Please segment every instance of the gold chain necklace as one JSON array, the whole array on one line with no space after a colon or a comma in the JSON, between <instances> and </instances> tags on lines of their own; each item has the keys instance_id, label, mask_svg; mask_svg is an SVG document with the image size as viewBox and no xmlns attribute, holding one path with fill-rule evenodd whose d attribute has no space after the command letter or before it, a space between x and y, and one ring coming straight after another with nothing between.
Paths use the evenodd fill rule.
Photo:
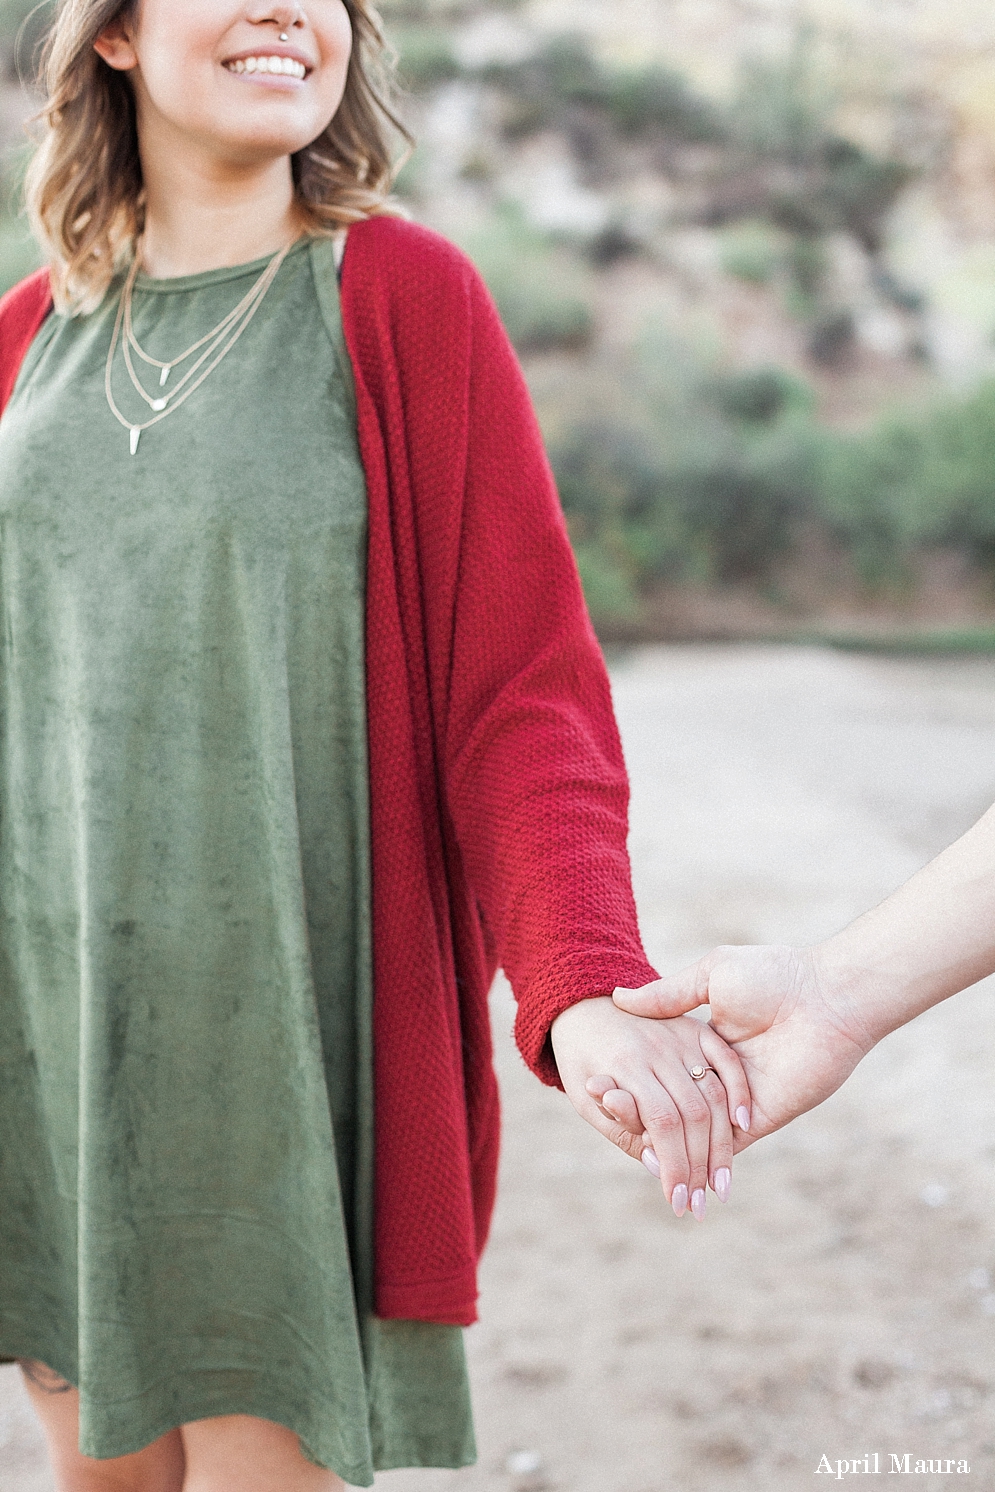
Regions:
<instances>
[{"instance_id":1,"label":"gold chain necklace","mask_svg":"<svg viewBox=\"0 0 995 1492\"><path fill-rule=\"evenodd\" d=\"M105 392L109 408L119 423L129 430L131 455L136 455L141 432L165 419L183 404L220 364L248 326L292 246L288 244L275 254L244 298L217 326L178 357L166 362L154 359L140 348L132 329L132 296L141 256L137 250L122 291L109 348L105 372ZM124 360L132 385L153 411L153 418L137 423L125 418L114 400L112 388L113 362L123 328L125 332L123 344ZM160 388L164 385L172 369L204 347L202 354L182 378L166 395L156 398L149 395L139 381L130 354L132 346L145 362L160 368Z\"/></svg>"}]
</instances>

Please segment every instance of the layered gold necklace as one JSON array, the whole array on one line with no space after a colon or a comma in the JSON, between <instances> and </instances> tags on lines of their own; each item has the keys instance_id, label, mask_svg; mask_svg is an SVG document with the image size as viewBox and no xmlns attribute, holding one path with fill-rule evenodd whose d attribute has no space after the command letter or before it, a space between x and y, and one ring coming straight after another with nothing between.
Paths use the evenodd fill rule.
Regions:
<instances>
[{"instance_id":1,"label":"layered gold necklace","mask_svg":"<svg viewBox=\"0 0 995 1492\"><path fill-rule=\"evenodd\" d=\"M121 425L129 431L130 453L136 455L142 432L168 418L199 388L224 359L249 325L293 244L288 244L274 255L242 300L209 332L177 356L167 361L154 358L141 347L134 332L132 314L133 293L141 259L138 245L122 291L107 358L105 373L105 391L109 408ZM113 396L112 379L114 359L123 332L123 359L133 388L152 411L152 417L142 422L130 421L120 410ZM164 390L172 372L196 354L201 354L170 390L156 396L148 394L135 371L132 351L147 365L160 370L159 387Z\"/></svg>"}]
</instances>

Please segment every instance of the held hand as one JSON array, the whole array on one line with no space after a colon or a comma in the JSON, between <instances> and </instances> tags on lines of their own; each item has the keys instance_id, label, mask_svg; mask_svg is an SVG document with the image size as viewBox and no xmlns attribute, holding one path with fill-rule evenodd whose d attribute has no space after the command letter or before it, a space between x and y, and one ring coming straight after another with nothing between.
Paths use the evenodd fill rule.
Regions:
<instances>
[{"instance_id":1,"label":"held hand","mask_svg":"<svg viewBox=\"0 0 995 1492\"><path fill-rule=\"evenodd\" d=\"M690 1206L697 1219L704 1214L706 1185L710 1183L722 1201L728 1197L733 1151L732 1114L750 1104L749 1088L740 1061L708 1026L691 1018L648 1022L622 1011L607 997L582 1000L559 1015L551 1028L553 1051L564 1088L577 1112L597 1130L660 1177L664 1192L679 1217ZM711 1068L699 1082L689 1075L695 1066ZM618 1103L622 1118L611 1111Z\"/></svg>"},{"instance_id":2,"label":"held hand","mask_svg":"<svg viewBox=\"0 0 995 1492\"><path fill-rule=\"evenodd\" d=\"M708 1002L712 1026L737 1052L743 1063L753 1100L749 1134L736 1134L736 1152L822 1102L840 1086L874 1042L855 1012L821 971L817 950L777 946L718 947L692 967L638 990L615 990L615 1005L633 1014L666 1020Z\"/></svg>"}]
</instances>

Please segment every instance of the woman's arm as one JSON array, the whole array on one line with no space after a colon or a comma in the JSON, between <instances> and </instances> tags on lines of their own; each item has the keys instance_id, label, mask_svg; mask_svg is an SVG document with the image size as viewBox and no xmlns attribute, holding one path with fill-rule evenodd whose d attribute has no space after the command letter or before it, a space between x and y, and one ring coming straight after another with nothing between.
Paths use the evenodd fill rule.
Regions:
<instances>
[{"instance_id":1,"label":"woman's arm","mask_svg":"<svg viewBox=\"0 0 995 1492\"><path fill-rule=\"evenodd\" d=\"M840 1086L863 1055L882 1038L927 1009L995 971L995 808L885 901L834 936L810 948L766 947L720 947L683 972L636 991L616 990L615 1003L632 1014L669 1018L708 1002L714 1028L735 1047L744 1062L754 1102L749 1136L737 1136L737 1150L823 1101Z\"/></svg>"}]
</instances>

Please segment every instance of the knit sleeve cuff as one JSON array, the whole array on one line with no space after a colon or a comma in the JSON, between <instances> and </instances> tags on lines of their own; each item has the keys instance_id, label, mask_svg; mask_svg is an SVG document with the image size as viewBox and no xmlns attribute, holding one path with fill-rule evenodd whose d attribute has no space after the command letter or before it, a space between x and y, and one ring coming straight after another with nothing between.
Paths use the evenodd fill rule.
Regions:
<instances>
[{"instance_id":1,"label":"knit sleeve cuff","mask_svg":"<svg viewBox=\"0 0 995 1492\"><path fill-rule=\"evenodd\" d=\"M643 958L613 956L609 958L582 958L560 968L519 995L515 1027L515 1039L524 1061L544 1084L562 1088L552 1049L549 1030L557 1016L581 1000L611 995L616 988L636 989L659 978L657 971Z\"/></svg>"}]
</instances>

